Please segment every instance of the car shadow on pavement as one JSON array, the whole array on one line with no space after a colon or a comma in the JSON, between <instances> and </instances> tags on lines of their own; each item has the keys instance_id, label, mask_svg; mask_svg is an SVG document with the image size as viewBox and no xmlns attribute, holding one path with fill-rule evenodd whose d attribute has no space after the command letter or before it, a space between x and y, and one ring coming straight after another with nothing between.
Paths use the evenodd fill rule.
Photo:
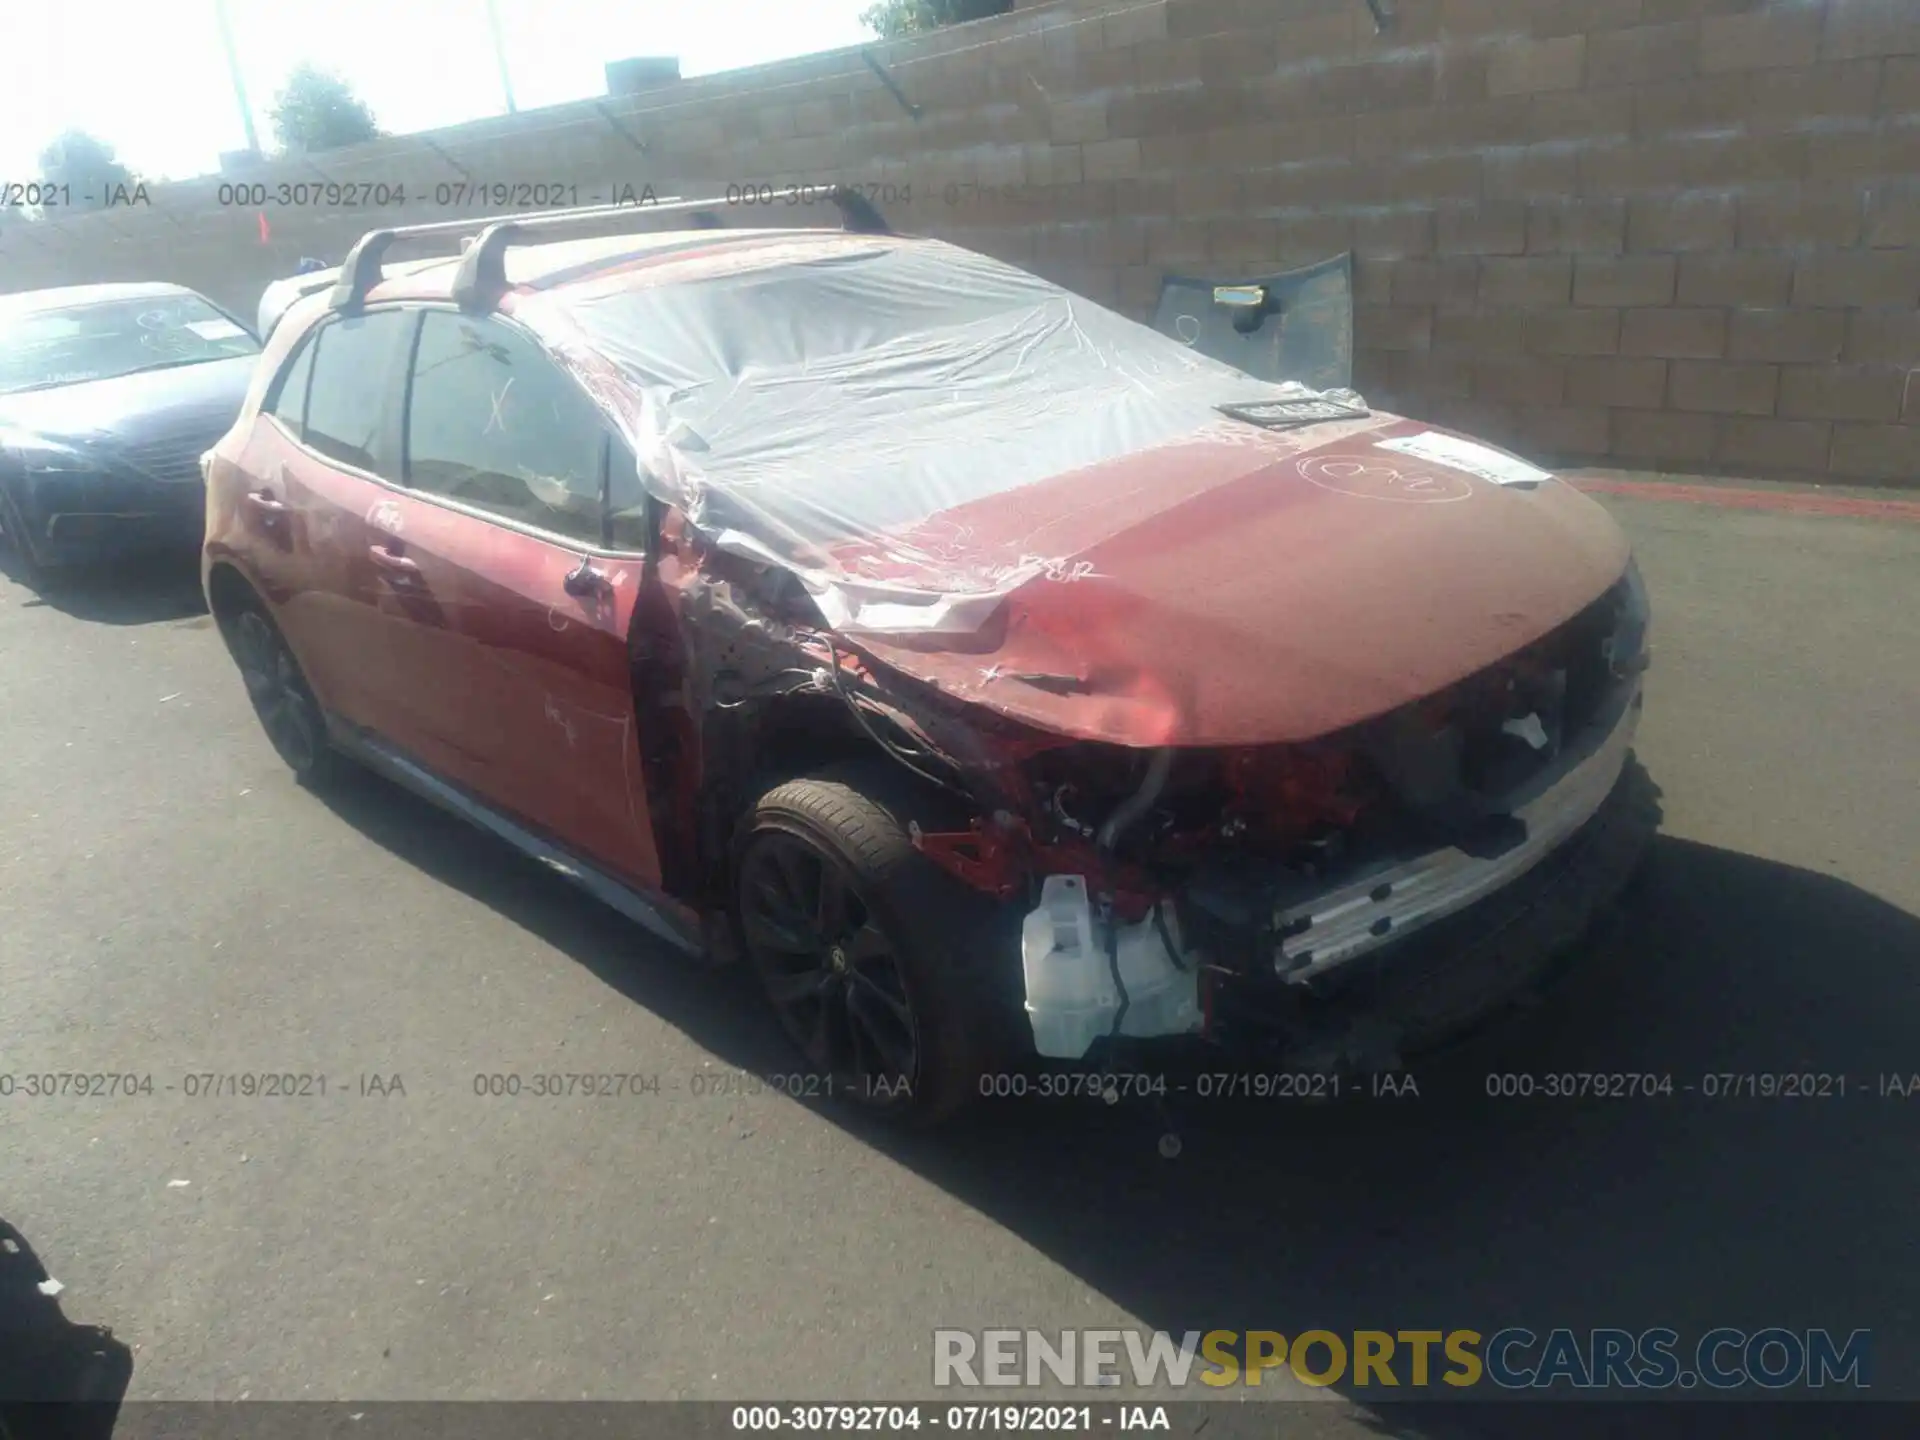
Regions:
<instances>
[{"instance_id":1,"label":"car shadow on pavement","mask_svg":"<svg viewBox=\"0 0 1920 1440\"><path fill-rule=\"evenodd\" d=\"M19 587L17 603L29 608L46 606L78 619L103 624L132 626L188 620L207 614L196 556L143 556L122 562L61 572L39 588L29 583L10 544L0 538L0 573Z\"/></svg>"},{"instance_id":2,"label":"car shadow on pavement","mask_svg":"<svg viewBox=\"0 0 1920 1440\"><path fill-rule=\"evenodd\" d=\"M1714 1327L1871 1330L1875 1397L1920 1390L1907 1356L1920 1355L1920 1267L1915 1266L1911 1196L1920 1192L1920 1100L1881 1094L1886 1078L1920 1070L1920 919L1843 881L1792 866L1663 835L1615 916L1537 1009L1504 1018L1443 1055L1416 1061L1394 1097L1360 1084L1328 1102L1168 1099L1181 1154L1162 1159L1163 1118L1146 1105L1096 1100L988 1099L952 1128L900 1135L829 1108L819 1112L989 1217L1150 1327L1173 1331L1528 1330L1671 1327L1688 1342ZM329 803L364 833L553 944L733 1066L763 1072L792 1064L783 1039L740 970L712 974L661 956L633 927L491 839L372 778L342 786ZM1461 1437L1588 1433L1529 1407L1402 1403L1342 1379L1332 1388L1371 1408L1383 1435ZM1547 1099L1548 1075L1641 1076L1620 1098ZM1809 1099L1760 1094L1780 1074L1820 1076ZM1635 1408L1631 1429L1650 1432L1647 1407ZM1529 1084L1533 1097L1489 1093Z\"/></svg>"},{"instance_id":3,"label":"car shadow on pavement","mask_svg":"<svg viewBox=\"0 0 1920 1440\"><path fill-rule=\"evenodd\" d=\"M1688 1343L1714 1327L1871 1330L1876 1397L1920 1391L1920 1270L1915 1269L1911 1196L1920 1190L1920 1100L1879 1094L1884 1077L1920 1072L1920 919L1832 876L1662 836L1614 920L1536 1012L1501 1020L1449 1053L1411 1064L1419 1098L1359 1095L1315 1106L1256 1101L1177 1106L1185 1145L1178 1161L1159 1160L1150 1127L1038 1105L952 1137L918 1139L893 1151L1154 1328L1301 1331L1568 1329L1672 1327ZM1572 1416L1404 1403L1346 1382L1333 1387L1378 1411L1382 1434L1443 1437L1649 1432L1649 1406L1575 1430ZM1672 1094L1562 1100L1541 1095L1550 1075L1651 1076ZM1827 1076L1816 1099L1757 1094L1780 1073ZM1488 1094L1524 1085L1533 1098Z\"/></svg>"},{"instance_id":4,"label":"car shadow on pavement","mask_svg":"<svg viewBox=\"0 0 1920 1440\"><path fill-rule=\"evenodd\" d=\"M7 1440L104 1440L112 1434L133 1370L132 1352L108 1330L70 1321L57 1298L59 1287L17 1229L0 1218L0 1436Z\"/></svg>"},{"instance_id":5,"label":"car shadow on pavement","mask_svg":"<svg viewBox=\"0 0 1920 1440\"><path fill-rule=\"evenodd\" d=\"M742 965L715 970L669 950L637 925L495 838L370 772L351 767L317 795L336 815L408 863L475 898L580 963L609 986L660 1015L734 1065L751 1073L773 1073L793 1068L789 1045Z\"/></svg>"}]
</instances>

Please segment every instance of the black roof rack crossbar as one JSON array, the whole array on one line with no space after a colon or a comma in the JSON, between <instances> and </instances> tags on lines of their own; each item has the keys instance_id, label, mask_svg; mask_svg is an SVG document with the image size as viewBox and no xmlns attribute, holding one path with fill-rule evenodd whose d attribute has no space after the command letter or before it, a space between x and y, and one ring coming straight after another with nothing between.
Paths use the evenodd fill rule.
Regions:
<instances>
[{"instance_id":1,"label":"black roof rack crossbar","mask_svg":"<svg viewBox=\"0 0 1920 1440\"><path fill-rule=\"evenodd\" d=\"M710 200L688 201L673 200L654 204L601 206L509 216L494 220L464 253L452 287L452 297L461 308L486 310L506 287L505 254L514 245L526 243L530 232L618 216L637 219L668 213L688 214L692 229L726 228L721 213L723 202ZM843 230L855 233L892 234L876 208L856 190L837 185L827 188L826 194L840 212Z\"/></svg>"},{"instance_id":2,"label":"black roof rack crossbar","mask_svg":"<svg viewBox=\"0 0 1920 1440\"><path fill-rule=\"evenodd\" d=\"M656 202L615 204L519 213L477 220L469 218L368 231L354 246L344 263L328 304L336 311L356 310L383 277L382 264L387 249L396 240L472 234L480 226L480 236L462 253L453 286L453 299L464 308L487 308L505 287L504 256L510 246L525 243L531 232L619 218L638 223L661 215L688 214L693 229L725 228L721 215L728 208L725 200L687 200L672 197ZM875 206L855 188L833 185L824 192L839 211L844 231L866 234L893 234Z\"/></svg>"}]
</instances>

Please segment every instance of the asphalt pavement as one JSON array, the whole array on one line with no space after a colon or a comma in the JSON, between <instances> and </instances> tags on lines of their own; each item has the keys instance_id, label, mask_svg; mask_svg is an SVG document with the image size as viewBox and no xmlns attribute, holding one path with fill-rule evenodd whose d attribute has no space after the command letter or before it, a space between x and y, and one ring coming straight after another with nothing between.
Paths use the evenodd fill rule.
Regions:
<instances>
[{"instance_id":1,"label":"asphalt pavement","mask_svg":"<svg viewBox=\"0 0 1920 1440\"><path fill-rule=\"evenodd\" d=\"M369 778L324 800L293 784L262 738L186 567L130 566L42 597L0 576L0 1074L90 1072L153 1077L154 1094L0 1099L0 1213L60 1284L67 1316L110 1329L131 1348L127 1399L927 1398L934 1328L1388 1329L1781 1326L1871 1330L1879 1393L1920 1392L1920 1099L1878 1093L1920 1069L1920 524L1909 518L1695 504L1629 488L1603 498L1631 532L1657 609L1641 756L1663 793L1664 831L1621 911L1544 1005L1413 1071L1419 1094L1329 1103L1182 1103L1179 1158L1162 1159L1151 1113L1087 1100L993 1100L957 1131L902 1139L744 1080L793 1068L743 978L667 959L636 929L488 838ZM1290 1388L1282 1435L1442 1434L1445 1424L1389 1407L1369 1422L1341 1394ZM1489 1074L1668 1074L1671 1097L1576 1101L1489 1097ZM476 1094L476 1077L553 1071L657 1076L653 1092L570 1101ZM1706 1097L1702 1076L1789 1072L1846 1076L1844 1098ZM288 1098L227 1093L239 1073L326 1077Z\"/></svg>"}]
</instances>

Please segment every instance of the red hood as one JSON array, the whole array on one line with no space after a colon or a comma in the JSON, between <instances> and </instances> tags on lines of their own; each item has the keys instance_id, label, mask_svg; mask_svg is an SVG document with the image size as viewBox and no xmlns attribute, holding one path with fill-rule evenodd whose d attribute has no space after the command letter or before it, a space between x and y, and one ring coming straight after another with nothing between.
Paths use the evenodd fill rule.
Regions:
<instances>
[{"instance_id":1,"label":"red hood","mask_svg":"<svg viewBox=\"0 0 1920 1440\"><path fill-rule=\"evenodd\" d=\"M1556 479L1528 488L1494 483L1445 464L1379 448L1376 442L1435 429L1378 413L1371 420L1282 433L1235 426L1195 441L1127 457L939 514L904 540L964 537L983 552L1047 558L1047 573L1015 590L979 633L912 637L860 635L854 643L877 659L961 699L1059 734L1136 746L1269 744L1322 736L1433 693L1507 656L1572 617L1618 580L1630 557L1627 541L1603 509Z\"/></svg>"}]
</instances>

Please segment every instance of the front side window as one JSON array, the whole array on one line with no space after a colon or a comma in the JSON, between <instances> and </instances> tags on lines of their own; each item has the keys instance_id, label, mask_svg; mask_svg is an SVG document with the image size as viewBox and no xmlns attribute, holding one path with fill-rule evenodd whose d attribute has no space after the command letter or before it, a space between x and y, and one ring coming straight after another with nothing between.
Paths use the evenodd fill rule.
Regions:
<instances>
[{"instance_id":1,"label":"front side window","mask_svg":"<svg viewBox=\"0 0 1920 1440\"><path fill-rule=\"evenodd\" d=\"M610 439L607 541L617 549L645 552L653 543L653 506L633 451L620 437Z\"/></svg>"},{"instance_id":2,"label":"front side window","mask_svg":"<svg viewBox=\"0 0 1920 1440\"><path fill-rule=\"evenodd\" d=\"M445 311L425 312L413 367L407 423L407 486L451 498L537 528L593 543L602 540L603 488L609 429L596 405L527 335L498 321Z\"/></svg>"},{"instance_id":3,"label":"front side window","mask_svg":"<svg viewBox=\"0 0 1920 1440\"><path fill-rule=\"evenodd\" d=\"M315 349L302 437L307 445L344 465L393 479L399 475L398 457L390 452L391 416L396 403L404 347L416 317L414 312L388 310L338 319L325 324L310 343Z\"/></svg>"},{"instance_id":4,"label":"front side window","mask_svg":"<svg viewBox=\"0 0 1920 1440\"><path fill-rule=\"evenodd\" d=\"M138 372L189 365L257 354L260 346L245 328L197 294L183 293L85 303L53 309L0 310L0 395L114 378Z\"/></svg>"}]
</instances>

